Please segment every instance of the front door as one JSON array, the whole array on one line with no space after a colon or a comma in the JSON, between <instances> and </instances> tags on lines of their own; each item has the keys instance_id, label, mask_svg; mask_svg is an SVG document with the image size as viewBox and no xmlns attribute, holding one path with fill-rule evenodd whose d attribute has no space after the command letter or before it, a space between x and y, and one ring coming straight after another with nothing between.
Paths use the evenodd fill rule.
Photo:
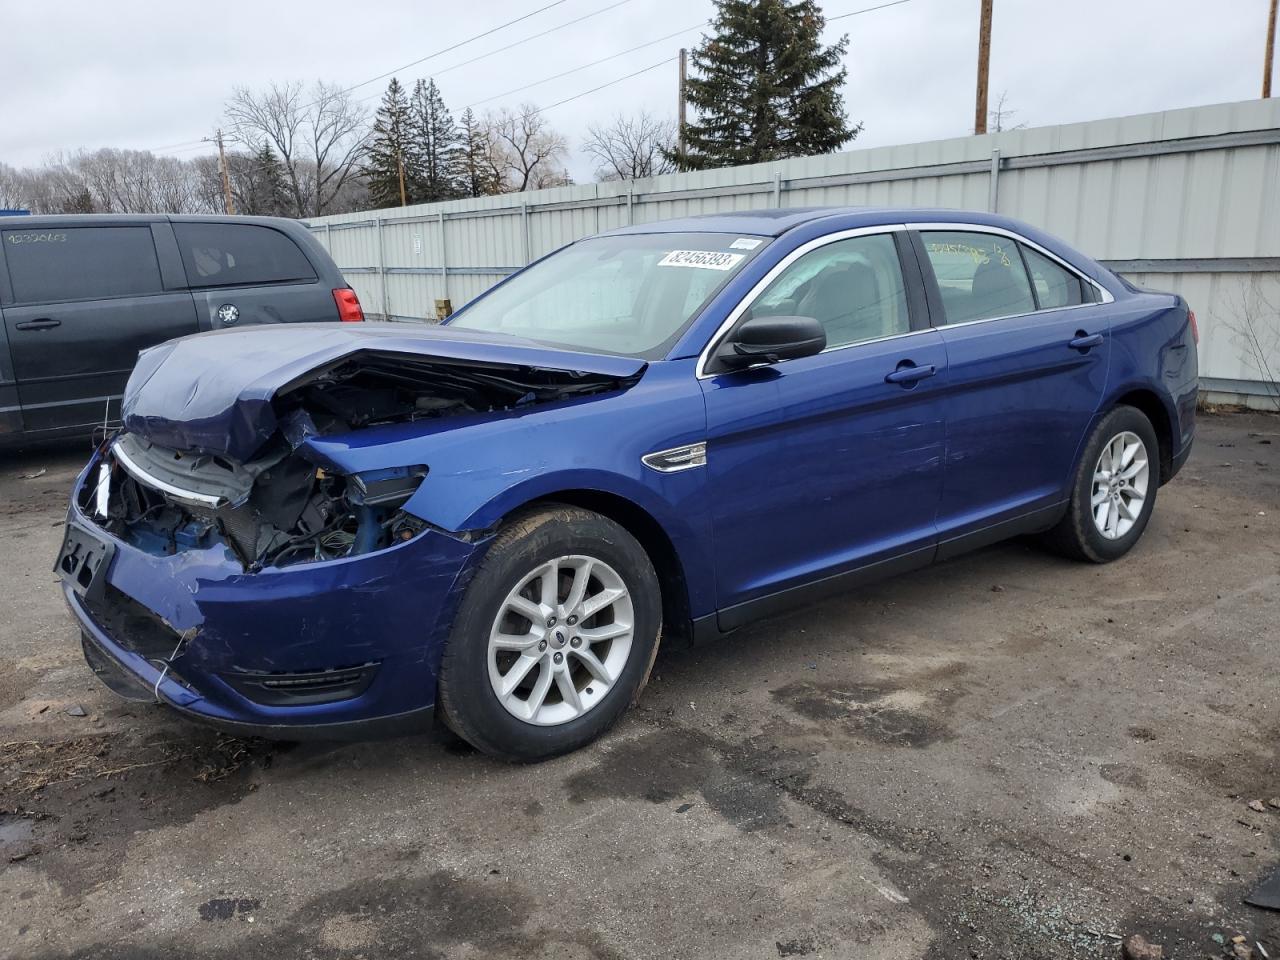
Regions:
<instances>
[{"instance_id":1,"label":"front door","mask_svg":"<svg viewBox=\"0 0 1280 960\"><path fill-rule=\"evenodd\" d=\"M1094 286L1048 254L1003 234L965 229L921 231L918 238L925 265L935 278L944 316L936 317L946 348L950 378L947 405L947 463L938 524L943 556L986 531L986 539L999 539L1013 531L1007 525L1037 527L1064 501L1078 450L1104 395L1110 345L1108 313Z\"/></svg>"},{"instance_id":2,"label":"front door","mask_svg":"<svg viewBox=\"0 0 1280 960\"><path fill-rule=\"evenodd\" d=\"M902 268L903 233L861 233L841 238L826 238L791 255L741 316L798 315L816 317L827 331L828 349L819 355L740 372L710 371L702 381L708 416L707 460L721 629L727 629L796 598L792 588L823 588L822 580L875 565L928 563L936 542L934 520L941 488L944 427L939 396L947 375L944 349L939 333L923 328Z\"/></svg>"},{"instance_id":3,"label":"front door","mask_svg":"<svg viewBox=\"0 0 1280 960\"><path fill-rule=\"evenodd\" d=\"M26 431L88 426L118 419L121 393L141 349L198 331L190 292L164 289L151 227L145 224L0 231L14 300L3 314Z\"/></svg>"}]
</instances>

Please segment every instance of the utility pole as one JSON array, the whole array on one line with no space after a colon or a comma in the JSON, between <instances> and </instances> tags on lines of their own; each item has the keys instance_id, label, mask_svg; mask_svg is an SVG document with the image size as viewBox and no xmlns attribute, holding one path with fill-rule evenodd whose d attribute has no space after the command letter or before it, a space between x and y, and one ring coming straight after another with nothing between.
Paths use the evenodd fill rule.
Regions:
<instances>
[{"instance_id":1,"label":"utility pole","mask_svg":"<svg viewBox=\"0 0 1280 960\"><path fill-rule=\"evenodd\" d=\"M1266 47L1264 59L1264 72L1262 90L1262 99L1271 97L1273 66L1277 24L1277 12L1278 0L1271 0L1269 8L1268 26L1266 36Z\"/></svg>"},{"instance_id":2,"label":"utility pole","mask_svg":"<svg viewBox=\"0 0 1280 960\"><path fill-rule=\"evenodd\" d=\"M679 50L678 115L678 155L683 163L686 147L686 90L687 68L687 51L684 47Z\"/></svg>"},{"instance_id":3,"label":"utility pole","mask_svg":"<svg viewBox=\"0 0 1280 960\"><path fill-rule=\"evenodd\" d=\"M988 93L988 84L993 0L981 0L981 6L976 98L974 132L979 135L987 133Z\"/></svg>"},{"instance_id":4,"label":"utility pole","mask_svg":"<svg viewBox=\"0 0 1280 960\"><path fill-rule=\"evenodd\" d=\"M229 215L234 215L236 211L233 199L224 145L223 134L219 127L216 134L216 140L219 152L221 170L224 190L225 212Z\"/></svg>"},{"instance_id":5,"label":"utility pole","mask_svg":"<svg viewBox=\"0 0 1280 960\"><path fill-rule=\"evenodd\" d=\"M405 180L405 174L402 149L397 148L397 158L399 181L399 189L401 204L402 208L407 205Z\"/></svg>"}]
</instances>

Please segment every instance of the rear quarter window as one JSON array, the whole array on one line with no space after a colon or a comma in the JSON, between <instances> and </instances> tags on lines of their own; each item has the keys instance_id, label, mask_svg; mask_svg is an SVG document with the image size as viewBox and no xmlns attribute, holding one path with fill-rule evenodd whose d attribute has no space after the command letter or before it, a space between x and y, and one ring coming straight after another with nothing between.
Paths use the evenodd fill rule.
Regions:
<instances>
[{"instance_id":1,"label":"rear quarter window","mask_svg":"<svg viewBox=\"0 0 1280 960\"><path fill-rule=\"evenodd\" d=\"M194 287L233 286L316 280L316 274L310 263L294 241L281 231L260 225L223 223L173 223L189 285Z\"/></svg>"},{"instance_id":2,"label":"rear quarter window","mask_svg":"<svg viewBox=\"0 0 1280 960\"><path fill-rule=\"evenodd\" d=\"M0 231L15 301L19 303L40 303L92 299L105 299L161 293L163 289L151 228L144 226L104 226L55 229Z\"/></svg>"}]
</instances>

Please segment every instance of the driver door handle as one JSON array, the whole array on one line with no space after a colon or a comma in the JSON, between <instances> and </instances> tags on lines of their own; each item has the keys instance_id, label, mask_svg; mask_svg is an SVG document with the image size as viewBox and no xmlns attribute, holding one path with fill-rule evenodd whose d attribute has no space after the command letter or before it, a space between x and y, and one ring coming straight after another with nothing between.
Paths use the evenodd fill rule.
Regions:
<instances>
[{"instance_id":1,"label":"driver door handle","mask_svg":"<svg viewBox=\"0 0 1280 960\"><path fill-rule=\"evenodd\" d=\"M57 319L43 318L21 322L15 324L15 329L20 330L41 330L54 328L60 326L61 321Z\"/></svg>"},{"instance_id":2,"label":"driver door handle","mask_svg":"<svg viewBox=\"0 0 1280 960\"><path fill-rule=\"evenodd\" d=\"M919 366L911 365L901 365L894 371L885 376L885 382L907 385L912 384L936 374L937 370L936 366L932 364Z\"/></svg>"}]
</instances>

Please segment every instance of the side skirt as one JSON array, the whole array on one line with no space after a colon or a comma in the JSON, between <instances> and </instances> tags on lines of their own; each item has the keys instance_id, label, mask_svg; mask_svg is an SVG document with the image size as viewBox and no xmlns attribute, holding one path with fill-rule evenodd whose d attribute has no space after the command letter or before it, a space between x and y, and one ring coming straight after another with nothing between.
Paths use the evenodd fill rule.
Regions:
<instances>
[{"instance_id":1,"label":"side skirt","mask_svg":"<svg viewBox=\"0 0 1280 960\"><path fill-rule=\"evenodd\" d=\"M946 540L935 546L929 546L725 608L692 621L692 634L694 645L713 640L756 620L763 619L802 605L817 602L833 595L909 571L1020 535L1043 532L1056 524L1066 512L1067 504L1063 502L1025 514Z\"/></svg>"}]
</instances>

